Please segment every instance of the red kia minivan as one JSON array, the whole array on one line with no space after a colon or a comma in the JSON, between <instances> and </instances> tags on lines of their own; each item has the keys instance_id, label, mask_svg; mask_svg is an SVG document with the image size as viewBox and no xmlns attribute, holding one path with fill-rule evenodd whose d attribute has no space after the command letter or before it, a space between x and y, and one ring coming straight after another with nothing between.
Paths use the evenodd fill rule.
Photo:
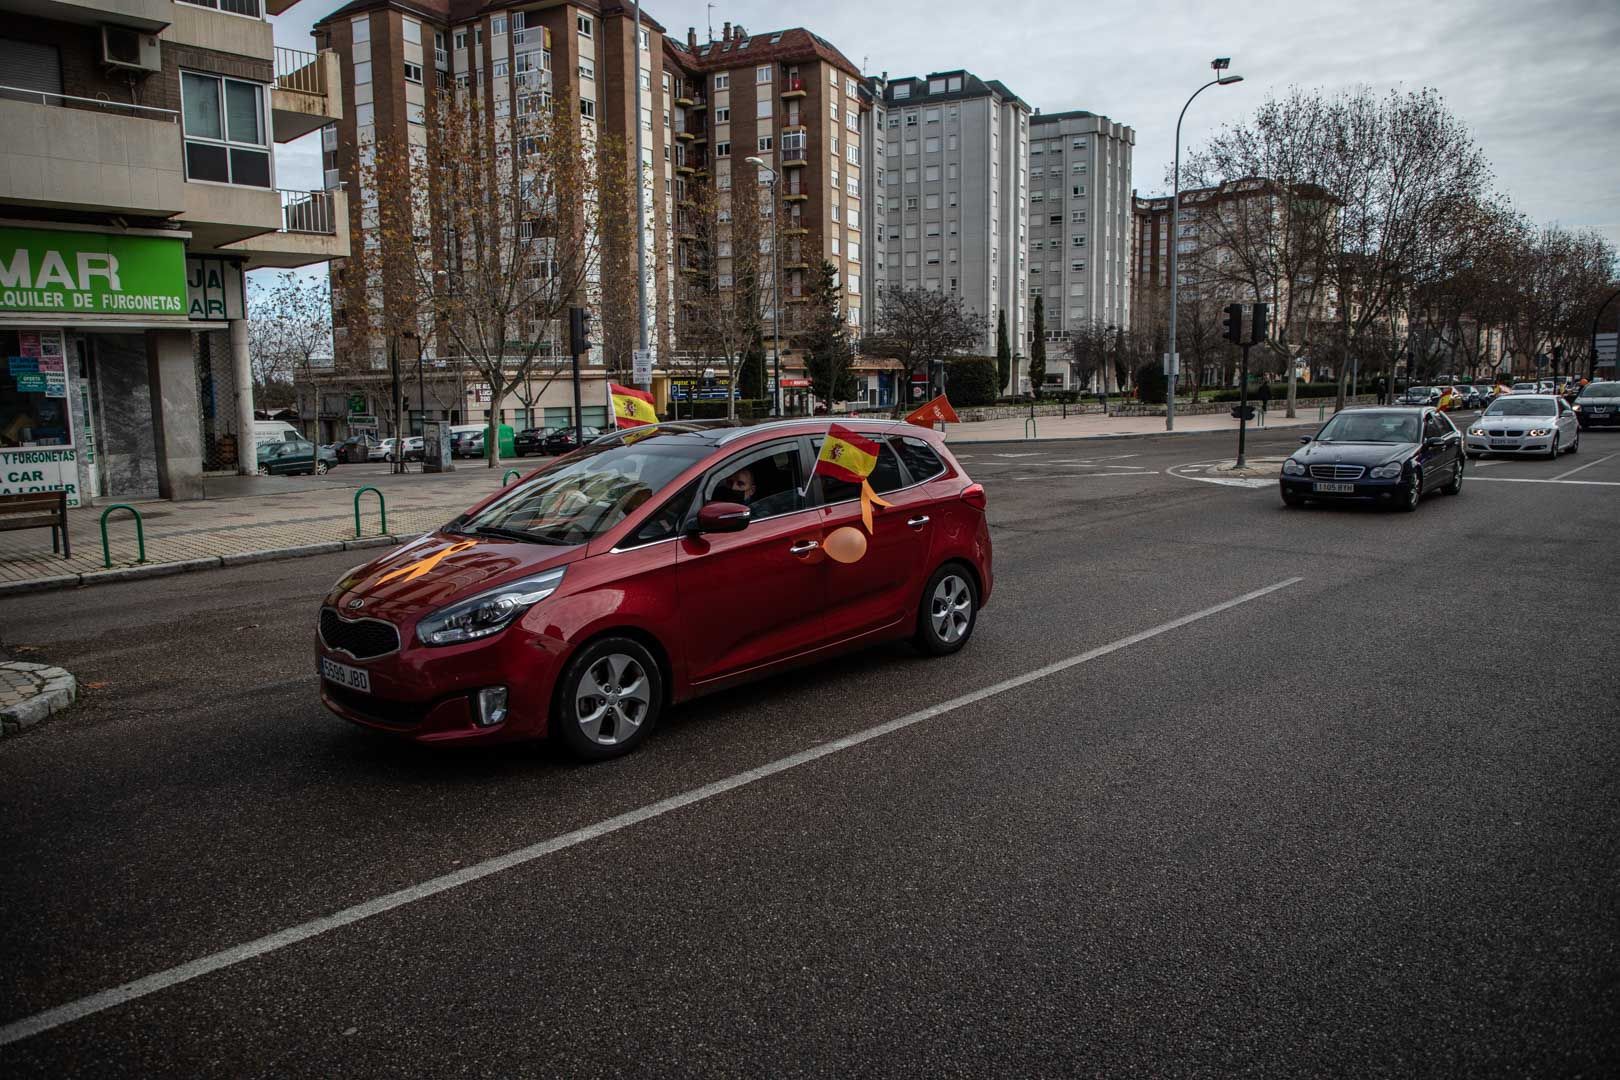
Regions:
<instances>
[{"instance_id":1,"label":"red kia minivan","mask_svg":"<svg viewBox=\"0 0 1620 1080\"><path fill-rule=\"evenodd\" d=\"M908 638L930 655L950 654L966 644L993 586L984 489L966 475L935 431L881 419L842 422L881 447L868 483L887 505L875 507L870 535L862 523L860 487L813 472L828 421L785 420L747 427L695 423L650 425L609 434L504 488L433 532L345 574L320 606L317 644L322 701L336 714L358 724L425 742L480 742L553 736L584 758L612 757L637 747L671 703L879 642Z\"/></svg>"}]
</instances>

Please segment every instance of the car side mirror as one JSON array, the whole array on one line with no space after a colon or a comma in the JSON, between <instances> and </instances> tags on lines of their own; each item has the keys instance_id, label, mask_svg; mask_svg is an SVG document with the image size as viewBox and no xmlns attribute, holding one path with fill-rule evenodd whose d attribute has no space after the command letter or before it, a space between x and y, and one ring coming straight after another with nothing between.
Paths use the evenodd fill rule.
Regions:
<instances>
[{"instance_id":1,"label":"car side mirror","mask_svg":"<svg viewBox=\"0 0 1620 1080\"><path fill-rule=\"evenodd\" d=\"M1424 446L1429 449L1436 449L1444 447L1448 440L1444 437L1430 437L1425 440Z\"/></svg>"},{"instance_id":2,"label":"car side mirror","mask_svg":"<svg viewBox=\"0 0 1620 1080\"><path fill-rule=\"evenodd\" d=\"M751 510L743 504L728 502L710 502L700 508L694 530L697 534L739 532L746 528L751 519Z\"/></svg>"},{"instance_id":3,"label":"car side mirror","mask_svg":"<svg viewBox=\"0 0 1620 1080\"><path fill-rule=\"evenodd\" d=\"M1302 445L1308 444L1312 442L1314 437L1309 435L1304 435L1299 437L1299 443Z\"/></svg>"}]
</instances>

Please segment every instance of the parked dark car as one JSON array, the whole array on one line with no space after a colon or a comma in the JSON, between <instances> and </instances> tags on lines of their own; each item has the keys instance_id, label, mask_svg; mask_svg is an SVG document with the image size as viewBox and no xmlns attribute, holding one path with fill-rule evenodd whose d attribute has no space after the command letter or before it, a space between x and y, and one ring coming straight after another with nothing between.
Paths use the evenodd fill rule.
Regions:
<instances>
[{"instance_id":1,"label":"parked dark car","mask_svg":"<svg viewBox=\"0 0 1620 1080\"><path fill-rule=\"evenodd\" d=\"M547 436L559 429L540 427L534 427L521 430L514 436L514 451L518 457L522 457L532 454L539 454L544 453L543 444Z\"/></svg>"},{"instance_id":2,"label":"parked dark car","mask_svg":"<svg viewBox=\"0 0 1620 1080\"><path fill-rule=\"evenodd\" d=\"M323 474L339 463L339 458L331 448L324 446L319 447L302 439L260 443L257 448L258 474L265 475Z\"/></svg>"},{"instance_id":3,"label":"parked dark car","mask_svg":"<svg viewBox=\"0 0 1620 1080\"><path fill-rule=\"evenodd\" d=\"M576 449L579 444L576 440L576 429L572 426L557 429L546 436L541 442L542 452L546 454L564 454ZM605 433L607 429L588 426L583 427L583 439L587 443Z\"/></svg>"},{"instance_id":4,"label":"parked dark car","mask_svg":"<svg viewBox=\"0 0 1620 1080\"><path fill-rule=\"evenodd\" d=\"M1418 406L1437 405L1442 394L1438 387L1424 386L1411 386L1395 400L1395 405Z\"/></svg>"},{"instance_id":5,"label":"parked dark car","mask_svg":"<svg viewBox=\"0 0 1620 1080\"><path fill-rule=\"evenodd\" d=\"M338 461L345 463L366 463L370 458L372 447L377 444L377 439L367 435L353 435L335 444L332 448Z\"/></svg>"},{"instance_id":6,"label":"parked dark car","mask_svg":"<svg viewBox=\"0 0 1620 1080\"><path fill-rule=\"evenodd\" d=\"M1307 500L1354 501L1414 511L1424 495L1437 489L1448 495L1461 491L1465 465L1463 438L1445 414L1434 408L1382 408L1350 410L1334 415L1315 436L1301 437L1302 446L1284 462L1280 482L1282 499L1288 507L1302 506Z\"/></svg>"}]
</instances>

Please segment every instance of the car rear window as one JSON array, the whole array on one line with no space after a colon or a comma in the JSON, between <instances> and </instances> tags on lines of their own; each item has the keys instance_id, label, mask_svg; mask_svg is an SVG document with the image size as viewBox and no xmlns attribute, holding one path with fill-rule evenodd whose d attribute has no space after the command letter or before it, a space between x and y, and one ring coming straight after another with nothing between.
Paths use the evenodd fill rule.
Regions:
<instances>
[{"instance_id":1,"label":"car rear window","mask_svg":"<svg viewBox=\"0 0 1620 1080\"><path fill-rule=\"evenodd\" d=\"M924 440L907 437L891 436L888 441L906 467L912 482L917 483L930 479L945 472L945 465L932 448Z\"/></svg>"}]
</instances>

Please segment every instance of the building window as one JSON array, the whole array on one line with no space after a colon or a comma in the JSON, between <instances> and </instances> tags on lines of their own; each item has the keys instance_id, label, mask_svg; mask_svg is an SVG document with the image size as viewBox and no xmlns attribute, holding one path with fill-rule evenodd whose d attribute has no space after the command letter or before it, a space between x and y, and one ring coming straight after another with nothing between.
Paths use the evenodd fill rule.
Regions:
<instances>
[{"instance_id":1,"label":"building window","mask_svg":"<svg viewBox=\"0 0 1620 1080\"><path fill-rule=\"evenodd\" d=\"M404 81L421 84L423 80L423 70L421 65L409 62L403 62Z\"/></svg>"},{"instance_id":2,"label":"building window","mask_svg":"<svg viewBox=\"0 0 1620 1080\"><path fill-rule=\"evenodd\" d=\"M919 114L915 111L910 111L905 114L905 127L914 127L918 125Z\"/></svg>"},{"instance_id":3,"label":"building window","mask_svg":"<svg viewBox=\"0 0 1620 1080\"><path fill-rule=\"evenodd\" d=\"M730 156L731 152L731 145L730 141L720 141L715 144L715 156L718 158L726 158Z\"/></svg>"},{"instance_id":4,"label":"building window","mask_svg":"<svg viewBox=\"0 0 1620 1080\"><path fill-rule=\"evenodd\" d=\"M722 123L728 123L730 116L730 107L718 107L715 111L715 121L717 124Z\"/></svg>"},{"instance_id":5,"label":"building window","mask_svg":"<svg viewBox=\"0 0 1620 1080\"><path fill-rule=\"evenodd\" d=\"M774 64L765 64L757 66L756 71L756 84L766 84L773 82Z\"/></svg>"},{"instance_id":6,"label":"building window","mask_svg":"<svg viewBox=\"0 0 1620 1080\"><path fill-rule=\"evenodd\" d=\"M581 97L580 102L580 114L584 119L594 120L596 116L596 104L593 99Z\"/></svg>"},{"instance_id":7,"label":"building window","mask_svg":"<svg viewBox=\"0 0 1620 1080\"><path fill-rule=\"evenodd\" d=\"M509 69L507 60L494 60L492 67L492 74L494 78L507 78Z\"/></svg>"},{"instance_id":8,"label":"building window","mask_svg":"<svg viewBox=\"0 0 1620 1080\"><path fill-rule=\"evenodd\" d=\"M904 152L907 156L913 156L917 154L918 150L918 144L917 140L912 139L905 141Z\"/></svg>"},{"instance_id":9,"label":"building window","mask_svg":"<svg viewBox=\"0 0 1620 1080\"><path fill-rule=\"evenodd\" d=\"M757 141L757 150L761 152L768 152L772 150L773 146L773 137L768 136L760 136ZM761 175L764 175L762 171Z\"/></svg>"},{"instance_id":10,"label":"building window","mask_svg":"<svg viewBox=\"0 0 1620 1080\"><path fill-rule=\"evenodd\" d=\"M493 17L490 24L491 28L491 34L494 36L504 36L507 32L507 17L498 15Z\"/></svg>"},{"instance_id":11,"label":"building window","mask_svg":"<svg viewBox=\"0 0 1620 1080\"><path fill-rule=\"evenodd\" d=\"M768 98L761 98L756 103L756 119L772 119L774 108L772 101Z\"/></svg>"},{"instance_id":12,"label":"building window","mask_svg":"<svg viewBox=\"0 0 1620 1080\"><path fill-rule=\"evenodd\" d=\"M642 51L650 51L650 31L643 27L639 32L639 43Z\"/></svg>"},{"instance_id":13,"label":"building window","mask_svg":"<svg viewBox=\"0 0 1620 1080\"><path fill-rule=\"evenodd\" d=\"M1086 246L1086 236L1077 234L1071 236L1071 246L1077 248L1081 248Z\"/></svg>"},{"instance_id":14,"label":"building window","mask_svg":"<svg viewBox=\"0 0 1620 1080\"><path fill-rule=\"evenodd\" d=\"M593 21L591 16L580 14L576 16L576 24L578 35L589 38L593 36Z\"/></svg>"},{"instance_id":15,"label":"building window","mask_svg":"<svg viewBox=\"0 0 1620 1080\"><path fill-rule=\"evenodd\" d=\"M941 148L940 138L936 137L932 137L925 140L924 149L926 153L938 153Z\"/></svg>"},{"instance_id":16,"label":"building window","mask_svg":"<svg viewBox=\"0 0 1620 1080\"><path fill-rule=\"evenodd\" d=\"M897 99L905 99L909 98L911 90L909 83L899 83L891 86L892 96Z\"/></svg>"},{"instance_id":17,"label":"building window","mask_svg":"<svg viewBox=\"0 0 1620 1080\"><path fill-rule=\"evenodd\" d=\"M859 131L859 118L857 112L846 112L846 128L851 131Z\"/></svg>"},{"instance_id":18,"label":"building window","mask_svg":"<svg viewBox=\"0 0 1620 1080\"><path fill-rule=\"evenodd\" d=\"M729 88L729 73L722 73L714 75L713 90L721 90Z\"/></svg>"},{"instance_id":19,"label":"building window","mask_svg":"<svg viewBox=\"0 0 1620 1080\"><path fill-rule=\"evenodd\" d=\"M187 179L271 188L271 163L264 112L264 85L192 72L182 72L182 97Z\"/></svg>"},{"instance_id":20,"label":"building window","mask_svg":"<svg viewBox=\"0 0 1620 1080\"><path fill-rule=\"evenodd\" d=\"M454 49L462 50L467 47L467 32L464 30L459 30L454 33L453 40Z\"/></svg>"},{"instance_id":21,"label":"building window","mask_svg":"<svg viewBox=\"0 0 1620 1080\"><path fill-rule=\"evenodd\" d=\"M595 73L594 64L592 60L585 58L581 58L578 67L578 72L581 79L594 80Z\"/></svg>"}]
</instances>

